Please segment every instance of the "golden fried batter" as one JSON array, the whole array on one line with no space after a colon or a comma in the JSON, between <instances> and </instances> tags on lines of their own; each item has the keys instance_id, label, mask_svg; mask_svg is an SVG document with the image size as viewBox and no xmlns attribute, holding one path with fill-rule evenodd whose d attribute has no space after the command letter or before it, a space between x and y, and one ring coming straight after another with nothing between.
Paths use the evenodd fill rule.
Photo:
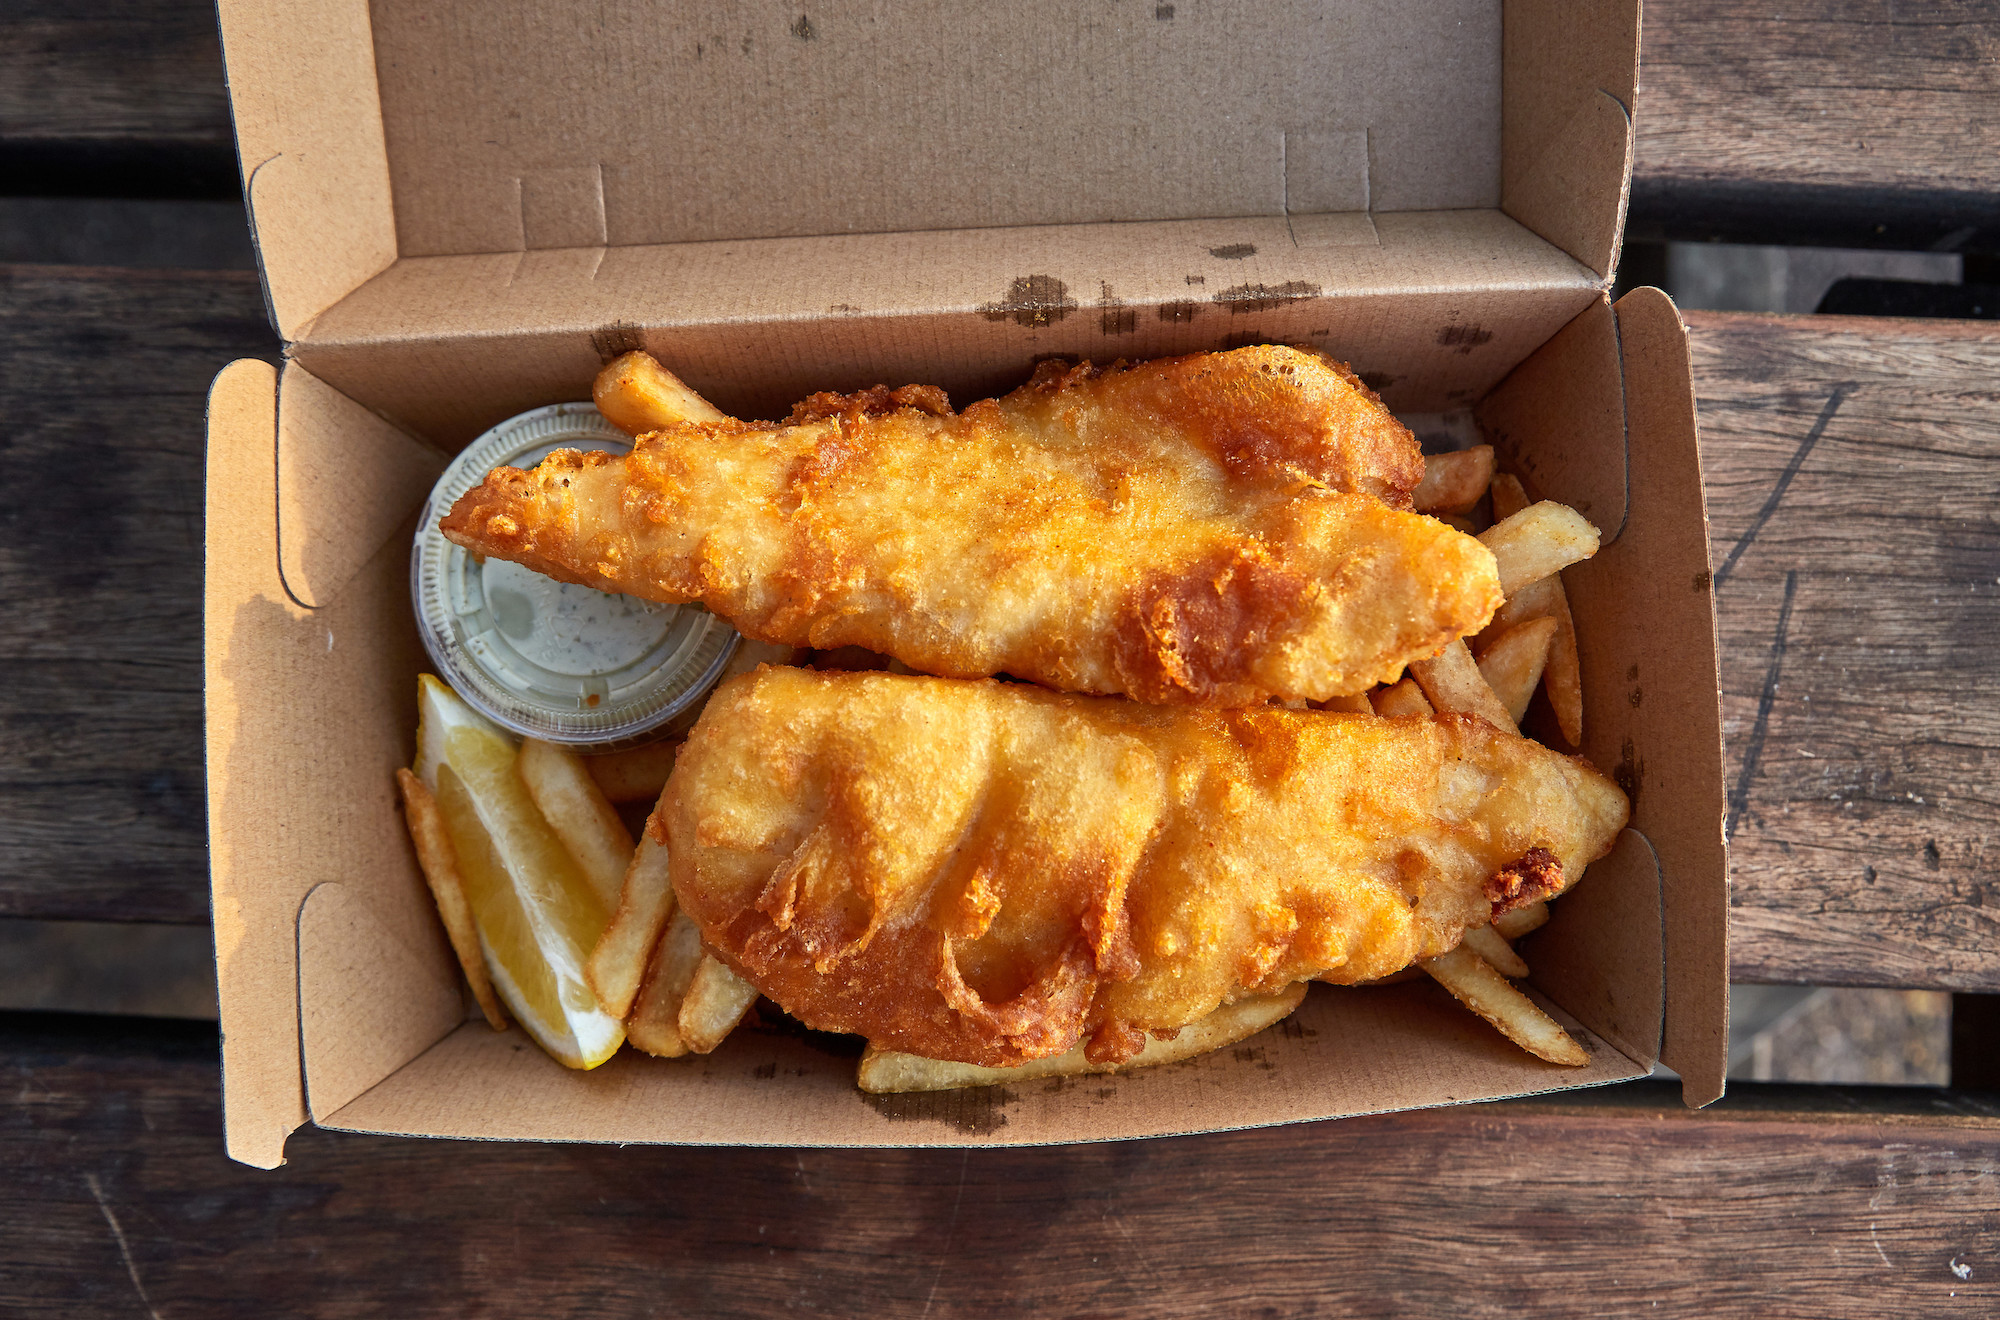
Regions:
<instances>
[{"instance_id":1,"label":"golden fried batter","mask_svg":"<svg viewBox=\"0 0 2000 1320\"><path fill-rule=\"evenodd\" d=\"M1412 437L1344 367L1308 350L1262 347L1109 368L1047 364L1026 387L953 414L943 393L929 386L812 397L785 424L683 423L642 437L628 457L556 451L532 472L502 467L459 501L441 527L457 544L569 581L666 602L698 601L754 639L824 648L858 644L930 673L969 677L1006 673L1074 692L1123 693L1148 702L1228 704L1358 693L1483 624L1502 601L1492 555L1475 540L1408 508L1424 464Z\"/></svg>"},{"instance_id":2,"label":"golden fried batter","mask_svg":"<svg viewBox=\"0 0 2000 1320\"><path fill-rule=\"evenodd\" d=\"M1237 998L1313 977L1347 983L1371 980L1448 949L1503 908L1557 891L1607 850L1628 816L1624 795L1590 766L1464 714L1396 719L1264 707L1238 710L1156 706L1054 693L1022 684L766 668L721 687L684 745L654 821L670 848L675 891L713 949L800 1021L919 1055L999 1067L1062 1052L1085 1038L1094 1059L1126 1057L1149 1031L1172 1031Z\"/></svg>"}]
</instances>

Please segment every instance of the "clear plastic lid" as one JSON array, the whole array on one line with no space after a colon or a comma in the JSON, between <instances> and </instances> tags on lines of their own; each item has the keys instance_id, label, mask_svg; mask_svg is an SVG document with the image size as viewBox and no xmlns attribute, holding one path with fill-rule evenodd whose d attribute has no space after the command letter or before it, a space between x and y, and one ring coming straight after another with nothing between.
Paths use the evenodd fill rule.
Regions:
<instances>
[{"instance_id":1,"label":"clear plastic lid","mask_svg":"<svg viewBox=\"0 0 2000 1320\"><path fill-rule=\"evenodd\" d=\"M553 580L511 562L475 556L444 538L437 525L459 498L499 465L530 468L557 447L624 454L632 442L587 403L550 405L512 418L487 431L457 457L437 482L423 512L411 555L412 600L425 647L446 682L476 708L512 731L549 741L598 749L639 742L697 701L716 681L741 640L734 630L697 605L664 605Z\"/></svg>"}]
</instances>

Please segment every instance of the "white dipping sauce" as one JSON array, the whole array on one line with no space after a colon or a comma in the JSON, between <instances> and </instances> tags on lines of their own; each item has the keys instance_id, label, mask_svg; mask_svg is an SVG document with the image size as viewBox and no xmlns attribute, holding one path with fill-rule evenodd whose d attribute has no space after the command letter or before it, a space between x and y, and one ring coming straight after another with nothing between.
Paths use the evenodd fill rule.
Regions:
<instances>
[{"instance_id":1,"label":"white dipping sauce","mask_svg":"<svg viewBox=\"0 0 2000 1320\"><path fill-rule=\"evenodd\" d=\"M424 642L442 677L473 706L516 733L593 749L639 740L687 708L713 685L740 640L735 631L696 605L664 605L557 581L505 560L480 559L445 539L436 524L458 499L497 466L531 467L556 447L626 453L631 443L588 404L564 404L525 413L490 430L453 461L435 487L419 527L412 555L412 597Z\"/></svg>"}]
</instances>

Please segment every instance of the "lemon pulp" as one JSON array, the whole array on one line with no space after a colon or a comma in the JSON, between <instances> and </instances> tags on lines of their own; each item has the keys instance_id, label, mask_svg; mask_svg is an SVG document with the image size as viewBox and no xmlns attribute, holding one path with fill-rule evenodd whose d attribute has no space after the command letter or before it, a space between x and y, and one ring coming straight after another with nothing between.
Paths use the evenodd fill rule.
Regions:
<instances>
[{"instance_id":1,"label":"lemon pulp","mask_svg":"<svg viewBox=\"0 0 2000 1320\"><path fill-rule=\"evenodd\" d=\"M515 745L435 679L425 675L421 697L418 773L432 788L455 849L467 895L496 990L525 1030L552 1056L572 1068L591 1069L609 1058L624 1041L623 1025L602 1011L583 974L588 957L611 914L534 804L515 769Z\"/></svg>"}]
</instances>

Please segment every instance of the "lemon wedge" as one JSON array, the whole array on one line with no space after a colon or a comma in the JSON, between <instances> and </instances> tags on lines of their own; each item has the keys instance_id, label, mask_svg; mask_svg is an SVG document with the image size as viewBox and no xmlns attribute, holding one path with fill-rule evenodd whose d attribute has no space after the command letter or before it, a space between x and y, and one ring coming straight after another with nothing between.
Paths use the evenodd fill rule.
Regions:
<instances>
[{"instance_id":1,"label":"lemon wedge","mask_svg":"<svg viewBox=\"0 0 2000 1320\"><path fill-rule=\"evenodd\" d=\"M532 800L515 767L516 743L433 676L420 677L417 775L431 788L456 852L467 897L494 986L514 1016L545 1051L569 1067L590 1070L613 1055L625 1039L622 1025L602 1010L584 975L589 953L609 922L610 912Z\"/></svg>"}]
</instances>

